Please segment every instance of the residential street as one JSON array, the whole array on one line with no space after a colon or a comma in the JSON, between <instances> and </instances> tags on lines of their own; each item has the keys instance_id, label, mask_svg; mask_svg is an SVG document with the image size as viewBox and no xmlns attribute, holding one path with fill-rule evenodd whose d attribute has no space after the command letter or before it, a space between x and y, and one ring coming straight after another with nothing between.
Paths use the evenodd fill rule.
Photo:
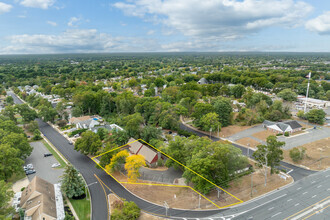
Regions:
<instances>
[{"instance_id":1,"label":"residential street","mask_svg":"<svg viewBox=\"0 0 330 220\"><path fill-rule=\"evenodd\" d=\"M319 172L313 175L310 175L316 172L309 171L286 163L281 163L281 165L294 170L289 174L292 174L296 182L283 190L277 191L257 200L239 205L233 208L219 210L201 211L197 211L170 209L167 214L173 218L200 219L229 219L234 217L238 219L246 219L252 217L252 219L272 219L282 219L291 215L329 196L329 192L328 183L330 175L329 170L325 172ZM49 125L41 120L37 119L41 131L52 144L81 172L89 186L92 204L92 219L108 219L108 214L107 203L105 194L111 193L107 187L119 196L129 201L133 201L143 210L161 215L165 215L165 208L161 206L155 205L139 198L129 192L121 185L102 170L95 168L95 164L90 158L75 151L65 138ZM322 213L317 217L329 217L329 209L324 209ZM247 154L247 149L238 145L234 146L241 148L244 154ZM96 176L106 185L101 185ZM204 136L202 133L195 132L197 135ZM253 153L249 151L249 156ZM14 98L15 102L18 103L18 101ZM219 140L214 137L213 140ZM308 175L309 177L302 179ZM222 216L229 216L225 218Z\"/></svg>"}]
</instances>

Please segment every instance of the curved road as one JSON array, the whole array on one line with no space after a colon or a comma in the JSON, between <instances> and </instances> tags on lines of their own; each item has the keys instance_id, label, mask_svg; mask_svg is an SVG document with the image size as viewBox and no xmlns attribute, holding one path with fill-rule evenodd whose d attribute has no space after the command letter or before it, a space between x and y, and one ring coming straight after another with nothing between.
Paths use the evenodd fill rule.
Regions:
<instances>
[{"instance_id":1,"label":"curved road","mask_svg":"<svg viewBox=\"0 0 330 220\"><path fill-rule=\"evenodd\" d=\"M281 165L294 170L290 173L296 180L300 180L286 189L272 193L257 200L245 203L229 209L202 211L171 209L167 213L171 218L188 219L201 219L205 218L210 219L230 219L234 217L241 219L250 218L255 212L260 217L266 219L267 215L270 220L273 209L278 212L272 215L284 216L288 216L297 209L300 210L301 205L305 208L311 201L300 202L295 203L294 209L290 201L295 201L296 191L301 189L305 191L300 196L307 194L304 189L308 188L313 189L319 189L318 194L312 195L317 199L326 196L321 193L330 191L326 187L327 179L330 175L323 175L319 172L312 176L320 180L318 181L324 183L316 186L317 182L310 182L309 178L301 179L315 172L281 162ZM137 197L128 191L116 181L102 170L96 168L94 162L88 157L79 153L73 149L73 145L70 145L65 137L64 137L48 124L37 118L41 131L46 137L61 153L74 166L81 172L87 183L91 195L92 207L92 219L98 220L109 219L106 195L112 192L129 201L134 201L142 210L160 215L165 215L166 211L164 207L150 203ZM182 128L189 130L200 136L205 136L205 134L191 129L181 124ZM287 212L277 211L283 209L283 198L287 198L288 205L285 207ZM8 93L13 97L16 104L23 103L13 94ZM245 155L247 154L247 149L239 145L234 145L242 150ZM274 208L269 205L277 203L279 207ZM212 137L215 142L220 139ZM264 206L269 207L267 210ZM305 185L300 187L298 185Z\"/></svg>"}]
</instances>

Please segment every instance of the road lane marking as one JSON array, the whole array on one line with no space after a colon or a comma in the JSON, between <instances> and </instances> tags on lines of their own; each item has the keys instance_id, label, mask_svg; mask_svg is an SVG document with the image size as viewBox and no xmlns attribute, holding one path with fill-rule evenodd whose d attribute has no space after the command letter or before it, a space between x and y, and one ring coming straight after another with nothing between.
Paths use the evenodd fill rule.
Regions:
<instances>
[{"instance_id":1,"label":"road lane marking","mask_svg":"<svg viewBox=\"0 0 330 220\"><path fill-rule=\"evenodd\" d=\"M306 195L304 194L308 193L307 190L306 192L302 193L302 195Z\"/></svg>"},{"instance_id":2,"label":"road lane marking","mask_svg":"<svg viewBox=\"0 0 330 220\"><path fill-rule=\"evenodd\" d=\"M279 212L275 214L270 217L272 218L282 213L283 212Z\"/></svg>"},{"instance_id":3,"label":"road lane marking","mask_svg":"<svg viewBox=\"0 0 330 220\"><path fill-rule=\"evenodd\" d=\"M321 212L325 209L329 207L330 207L330 205L327 206L317 211L303 219L304 220L305 220L310 217L314 215L315 214L317 214Z\"/></svg>"},{"instance_id":4,"label":"road lane marking","mask_svg":"<svg viewBox=\"0 0 330 220\"><path fill-rule=\"evenodd\" d=\"M296 189L299 190L303 187L299 187L299 188Z\"/></svg>"},{"instance_id":5,"label":"road lane marking","mask_svg":"<svg viewBox=\"0 0 330 220\"><path fill-rule=\"evenodd\" d=\"M318 202L317 202L312 205L311 205L300 211L295 213L288 217L283 220L286 220L292 217L297 215L302 212L312 207L317 204L322 202L327 199L330 198L330 196L327 197L323 199ZM294 205L296 206L300 204L301 203L297 203L297 204Z\"/></svg>"},{"instance_id":6,"label":"road lane marking","mask_svg":"<svg viewBox=\"0 0 330 220\"><path fill-rule=\"evenodd\" d=\"M272 207L267 210L271 210L275 207Z\"/></svg>"},{"instance_id":7,"label":"road lane marking","mask_svg":"<svg viewBox=\"0 0 330 220\"><path fill-rule=\"evenodd\" d=\"M319 185L319 186L316 187L319 188L323 185Z\"/></svg>"},{"instance_id":8,"label":"road lane marking","mask_svg":"<svg viewBox=\"0 0 330 220\"><path fill-rule=\"evenodd\" d=\"M318 195L314 195L314 196L311 197L313 198L317 196Z\"/></svg>"},{"instance_id":9,"label":"road lane marking","mask_svg":"<svg viewBox=\"0 0 330 220\"><path fill-rule=\"evenodd\" d=\"M107 215L107 219L110 219L110 212L108 204L109 204L108 197L104 187L103 184L101 184L101 182L99 178L94 174L97 179L100 183L100 185L101 185L104 192L106 200L107 206L106 204L107 208L107 212L108 210Z\"/></svg>"},{"instance_id":10,"label":"road lane marking","mask_svg":"<svg viewBox=\"0 0 330 220\"><path fill-rule=\"evenodd\" d=\"M288 202L292 200L293 199L289 199L289 200L286 201Z\"/></svg>"}]
</instances>

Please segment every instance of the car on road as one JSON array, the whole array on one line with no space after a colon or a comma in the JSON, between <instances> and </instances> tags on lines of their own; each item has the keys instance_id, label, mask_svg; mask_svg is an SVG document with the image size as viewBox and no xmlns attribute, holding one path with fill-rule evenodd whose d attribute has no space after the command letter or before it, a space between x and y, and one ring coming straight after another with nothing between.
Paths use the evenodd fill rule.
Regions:
<instances>
[{"instance_id":1,"label":"car on road","mask_svg":"<svg viewBox=\"0 0 330 220\"><path fill-rule=\"evenodd\" d=\"M52 156L52 153L46 153L45 152L44 157Z\"/></svg>"},{"instance_id":2,"label":"car on road","mask_svg":"<svg viewBox=\"0 0 330 220\"><path fill-rule=\"evenodd\" d=\"M52 163L52 168L55 168L61 166L60 163L54 163L53 165Z\"/></svg>"},{"instance_id":3,"label":"car on road","mask_svg":"<svg viewBox=\"0 0 330 220\"><path fill-rule=\"evenodd\" d=\"M37 172L33 169L34 170L29 170L25 171L26 175L28 175L36 173Z\"/></svg>"}]
</instances>

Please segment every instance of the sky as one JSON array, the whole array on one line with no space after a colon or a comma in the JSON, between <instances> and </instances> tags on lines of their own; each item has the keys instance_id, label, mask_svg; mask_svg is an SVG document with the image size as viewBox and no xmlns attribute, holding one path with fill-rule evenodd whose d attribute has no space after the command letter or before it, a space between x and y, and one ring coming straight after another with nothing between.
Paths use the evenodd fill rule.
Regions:
<instances>
[{"instance_id":1,"label":"sky","mask_svg":"<svg viewBox=\"0 0 330 220\"><path fill-rule=\"evenodd\" d=\"M269 51L279 52L283 51L300 52L330 52L330 0L178 0L16 0L0 0L0 54L41 54L64 53L101 53L124 52L179 52L184 51L209 52L243 51Z\"/></svg>"}]
</instances>

